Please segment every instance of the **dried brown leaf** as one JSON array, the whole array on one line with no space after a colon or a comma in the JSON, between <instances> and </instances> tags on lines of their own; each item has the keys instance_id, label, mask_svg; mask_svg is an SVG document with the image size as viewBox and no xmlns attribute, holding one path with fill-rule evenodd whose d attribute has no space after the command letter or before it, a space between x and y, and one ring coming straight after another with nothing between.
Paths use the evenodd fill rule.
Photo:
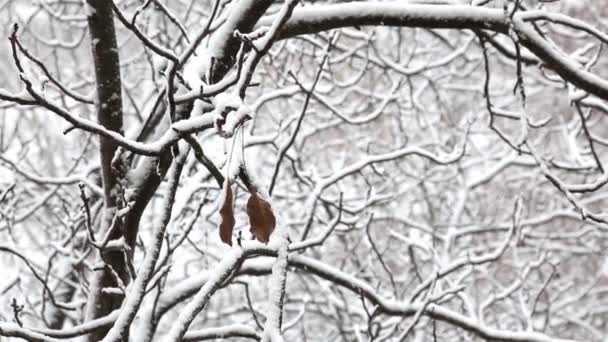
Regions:
<instances>
[{"instance_id":1,"label":"dried brown leaf","mask_svg":"<svg viewBox=\"0 0 608 342\"><path fill-rule=\"evenodd\" d=\"M233 193L230 184L225 180L223 187L223 203L222 203L219 211L221 218L219 228L219 232L221 240L228 245L232 246L232 234L235 223L233 204Z\"/></svg>"},{"instance_id":2,"label":"dried brown leaf","mask_svg":"<svg viewBox=\"0 0 608 342\"><path fill-rule=\"evenodd\" d=\"M276 220L270 204L265 200L259 197L254 190L250 189L250 196L247 203L247 215L249 216L250 224L250 230L254 238L263 243L268 243L270 236L275 228Z\"/></svg>"}]
</instances>

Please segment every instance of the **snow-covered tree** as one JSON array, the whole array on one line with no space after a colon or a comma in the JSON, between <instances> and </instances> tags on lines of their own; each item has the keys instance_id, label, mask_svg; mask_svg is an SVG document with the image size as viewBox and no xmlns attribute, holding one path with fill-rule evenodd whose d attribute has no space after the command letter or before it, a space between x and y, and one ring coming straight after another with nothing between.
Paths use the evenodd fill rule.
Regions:
<instances>
[{"instance_id":1,"label":"snow-covered tree","mask_svg":"<svg viewBox=\"0 0 608 342\"><path fill-rule=\"evenodd\" d=\"M280 341L604 341L608 335L607 170L608 61L604 53L608 39L608 6L601 1L529 0L272 1L268 0L14 1L0 2L0 29L7 38L0 50L0 263L0 337L40 341L196 341L214 339Z\"/></svg>"}]
</instances>

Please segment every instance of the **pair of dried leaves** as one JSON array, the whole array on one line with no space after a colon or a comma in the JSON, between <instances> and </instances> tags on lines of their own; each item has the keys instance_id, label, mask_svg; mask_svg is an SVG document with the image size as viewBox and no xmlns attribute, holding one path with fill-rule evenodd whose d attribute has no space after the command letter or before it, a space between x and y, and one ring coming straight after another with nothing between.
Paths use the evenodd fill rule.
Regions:
<instances>
[{"instance_id":1,"label":"pair of dried leaves","mask_svg":"<svg viewBox=\"0 0 608 342\"><path fill-rule=\"evenodd\" d=\"M276 220L270 204L265 200L260 197L255 189L251 188L249 190L250 196L247 203L247 213L250 223L250 231L255 239L264 243L268 243L270 236L275 228ZM234 196L230 185L226 181L223 186L223 202L219 210L221 218L219 229L220 238L225 243L232 246L232 233L235 225L234 208Z\"/></svg>"}]
</instances>

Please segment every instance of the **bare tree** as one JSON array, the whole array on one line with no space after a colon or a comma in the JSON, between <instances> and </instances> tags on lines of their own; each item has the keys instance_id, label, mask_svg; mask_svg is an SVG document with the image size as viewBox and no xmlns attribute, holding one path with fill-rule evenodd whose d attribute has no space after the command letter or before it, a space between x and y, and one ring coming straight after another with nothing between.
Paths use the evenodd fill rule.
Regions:
<instances>
[{"instance_id":1,"label":"bare tree","mask_svg":"<svg viewBox=\"0 0 608 342\"><path fill-rule=\"evenodd\" d=\"M424 0L389 2L275 2L267 0L93 1L46 0L35 3L8 0L0 3L2 29L7 39L0 53L3 76L0 85L0 257L4 277L0 282L0 336L35 341L194 341L231 338L270 341L603 341L607 333L608 278L605 158L607 154L608 73L603 51L608 40L605 5L595 1L485 0Z\"/></svg>"}]
</instances>

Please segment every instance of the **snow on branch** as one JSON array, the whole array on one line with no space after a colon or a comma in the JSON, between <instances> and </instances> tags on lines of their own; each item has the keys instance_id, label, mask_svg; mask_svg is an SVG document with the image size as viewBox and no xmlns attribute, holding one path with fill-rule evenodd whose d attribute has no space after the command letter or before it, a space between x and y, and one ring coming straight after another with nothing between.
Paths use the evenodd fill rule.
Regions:
<instances>
[{"instance_id":1,"label":"snow on branch","mask_svg":"<svg viewBox=\"0 0 608 342\"><path fill-rule=\"evenodd\" d=\"M278 246L277 257L272 268L272 274L269 281L269 286L268 293L269 297L264 332L262 339L263 342L282 342L283 340L281 333L281 329L283 317L283 308L286 288L288 257L288 241L287 232L285 228L281 226L273 236L273 240Z\"/></svg>"},{"instance_id":2,"label":"snow on branch","mask_svg":"<svg viewBox=\"0 0 608 342\"><path fill-rule=\"evenodd\" d=\"M11 337L22 339L29 341L36 342L57 342L62 340L49 337L41 333L35 332L25 328L21 327L14 323L10 323L0 322L0 336Z\"/></svg>"},{"instance_id":3,"label":"snow on branch","mask_svg":"<svg viewBox=\"0 0 608 342\"><path fill-rule=\"evenodd\" d=\"M535 19L545 18L579 28L592 34L603 41L607 39L607 35L573 20L567 20L565 16L549 15L540 10L522 11L515 12L512 19L508 21L503 10L483 7L460 5L428 5L406 4L395 2L350 2L330 5L314 5L296 9L279 34L281 39L351 26L389 26L458 29L487 30L508 35L511 23L520 43L538 57L543 65L552 69L565 80L590 93L608 101L608 81L585 70L569 58L563 55L549 42L539 34L529 22ZM272 18L263 18L258 25L263 26L268 25Z\"/></svg>"},{"instance_id":4,"label":"snow on branch","mask_svg":"<svg viewBox=\"0 0 608 342\"><path fill-rule=\"evenodd\" d=\"M165 195L161 212L158 218L153 236L153 240L146 251L146 255L139 270L135 282L131 285L124 302L121 312L112 328L108 333L103 340L104 342L121 341L128 335L129 329L142 302L146 292L146 288L154 273L155 267L165 236L165 231L170 219L181 172L189 150L188 148L178 156L169 175L169 181L168 190Z\"/></svg>"},{"instance_id":5,"label":"snow on branch","mask_svg":"<svg viewBox=\"0 0 608 342\"><path fill-rule=\"evenodd\" d=\"M231 337L238 337L247 338L259 341L261 338L260 334L252 327L242 324L232 324L220 327L206 328L203 329L190 331L185 334L182 341L199 341L211 339L223 339Z\"/></svg>"},{"instance_id":6,"label":"snow on branch","mask_svg":"<svg viewBox=\"0 0 608 342\"><path fill-rule=\"evenodd\" d=\"M245 257L245 249L232 248L223 258L210 274L209 278L192 299L183 309L167 335L163 340L167 342L177 342L181 340L187 332L188 328L199 312L204 309L210 299L225 280L234 272Z\"/></svg>"}]
</instances>

